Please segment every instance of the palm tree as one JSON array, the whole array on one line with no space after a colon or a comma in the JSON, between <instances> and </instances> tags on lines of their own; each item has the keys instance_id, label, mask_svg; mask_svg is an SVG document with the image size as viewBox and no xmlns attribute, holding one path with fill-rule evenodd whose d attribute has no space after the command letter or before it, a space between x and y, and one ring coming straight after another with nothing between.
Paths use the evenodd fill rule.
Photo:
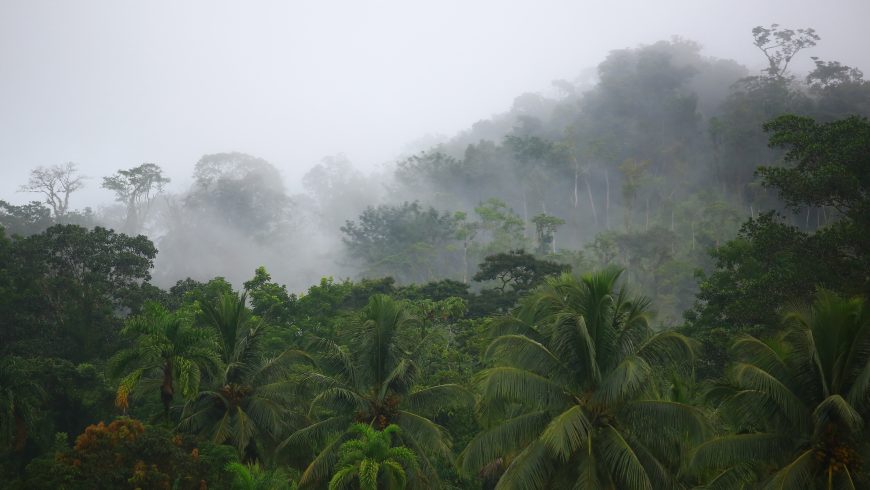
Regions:
<instances>
[{"instance_id":1,"label":"palm tree","mask_svg":"<svg viewBox=\"0 0 870 490\"><path fill-rule=\"evenodd\" d=\"M821 291L808 309L795 309L785 315L785 332L765 342L749 335L740 339L733 346L736 362L731 366L724 383L711 392L721 403L720 410L735 432L715 438L699 446L694 454L692 464L698 471L712 475L710 487L730 483L759 483L771 488L870 488L870 479L861 464L870 461L870 438L865 421L870 417L870 311L862 298L844 299L832 293Z\"/></svg>"},{"instance_id":2,"label":"palm tree","mask_svg":"<svg viewBox=\"0 0 870 490\"><path fill-rule=\"evenodd\" d=\"M428 456L450 457L450 442L446 431L430 418L443 408L474 403L470 393L458 385L446 384L429 387L417 387L416 382L419 372L415 359L416 350L425 342L414 329L418 323L405 306L384 295L373 295L358 317L347 327L344 346L320 339L316 344L314 358L316 367L304 374L302 384L312 395L307 424L290 435L280 446L317 447L319 452L300 478L300 487L324 482L338 458L338 449L352 434L346 429L354 422L364 423L381 430L394 423L402 426L401 441L418 454L423 474L433 486L438 477Z\"/></svg>"},{"instance_id":3,"label":"palm tree","mask_svg":"<svg viewBox=\"0 0 870 490\"><path fill-rule=\"evenodd\" d=\"M159 395L164 408L164 414L168 419L170 407L176 392L176 386L180 387L182 396L189 399L197 393L204 369L208 372L215 370L220 362L217 356L217 345L211 331L193 327L178 314L171 313L159 305L152 303L146 307L145 312L127 321L122 333L128 335L136 335L135 346L118 352L110 361L109 370L112 375L121 378L117 390L116 405L125 411L129 405L129 395L144 378L153 377L159 384Z\"/></svg>"},{"instance_id":4,"label":"palm tree","mask_svg":"<svg viewBox=\"0 0 870 490\"><path fill-rule=\"evenodd\" d=\"M621 271L609 270L578 278L568 274L548 279L541 288L523 300L513 315L496 324L496 336L484 356L495 365L479 373L482 421L491 425L471 441L459 458L465 471L486 476L501 475L495 488L508 489L574 488L579 489L655 489L675 487L673 475L682 451L706 430L702 412L680 402L664 400L655 394L656 368L692 359L693 351L689 339L673 332L654 333L648 324L647 299L629 297L624 288L615 289Z\"/></svg>"},{"instance_id":5,"label":"palm tree","mask_svg":"<svg viewBox=\"0 0 870 490\"><path fill-rule=\"evenodd\" d=\"M41 387L33 381L25 366L23 359L16 357L9 357L0 360L0 455L8 449L19 451L24 449L30 430L37 422L39 413L39 408L45 396Z\"/></svg>"},{"instance_id":6,"label":"palm tree","mask_svg":"<svg viewBox=\"0 0 870 490\"><path fill-rule=\"evenodd\" d=\"M181 428L205 434L216 444L233 443L242 458L252 459L262 455L252 443L259 437L261 441L277 437L283 430L289 410L293 403L294 386L289 377L291 366L300 353L290 349L273 358L264 358L261 340L268 331L267 325L255 319L245 305L245 295L226 294L219 298L216 304L202 304L203 318L219 339L219 351L223 369L212 381L208 389L200 391L196 397L186 404L182 415Z\"/></svg>"},{"instance_id":7,"label":"palm tree","mask_svg":"<svg viewBox=\"0 0 870 490\"><path fill-rule=\"evenodd\" d=\"M367 424L354 424L350 430L358 434L358 438L344 442L339 451L340 455L338 469L331 479L328 486L329 490L340 490L351 488L354 481L358 481L358 488L362 490L404 490L408 482L408 470L414 471L417 467L417 459L414 452L403 446L392 446L392 435L401 433L400 427L392 423L379 432Z\"/></svg>"}]
</instances>

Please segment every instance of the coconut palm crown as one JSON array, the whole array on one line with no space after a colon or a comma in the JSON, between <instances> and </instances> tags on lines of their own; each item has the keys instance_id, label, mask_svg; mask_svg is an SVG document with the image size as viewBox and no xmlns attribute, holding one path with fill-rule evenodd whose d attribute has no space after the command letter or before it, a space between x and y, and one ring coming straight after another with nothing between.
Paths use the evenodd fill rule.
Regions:
<instances>
[{"instance_id":1,"label":"coconut palm crown","mask_svg":"<svg viewBox=\"0 0 870 490\"><path fill-rule=\"evenodd\" d=\"M846 299L822 290L809 308L793 309L784 316L786 331L782 335L765 341L747 335L733 345L736 361L731 367L724 382L711 391L711 396L721 402L720 411L735 433L712 439L697 448L691 465L710 477L710 486L756 486L767 488L870 488L866 465L870 460L870 434L866 428L870 416L870 313L863 298Z\"/></svg>"},{"instance_id":2,"label":"coconut palm crown","mask_svg":"<svg viewBox=\"0 0 870 490\"><path fill-rule=\"evenodd\" d=\"M198 392L203 372L209 373L217 370L220 364L215 337L210 330L195 327L178 313L169 312L160 305L152 303L148 305L143 313L128 320L121 333L136 337L134 346L117 353L109 362L109 373L121 378L116 395L116 405L125 411L129 405L129 394L144 380L154 381L146 384L158 387L166 418L179 387L183 398L190 399Z\"/></svg>"},{"instance_id":3,"label":"coconut palm crown","mask_svg":"<svg viewBox=\"0 0 870 490\"><path fill-rule=\"evenodd\" d=\"M607 270L578 278L567 273L550 279L522 302L515 312L496 325L496 337L488 347L485 358L495 365L479 373L482 421L490 426L470 442L459 458L465 471L498 478L496 489L574 488L579 489L659 489L675 487L674 472L679 469L679 457L692 441L702 438L707 428L702 413L689 405L661 399L654 388L656 367L680 364L691 359L694 351L688 339L674 332L654 333L650 327L647 299L630 297L624 288L617 288L619 270Z\"/></svg>"},{"instance_id":4,"label":"coconut palm crown","mask_svg":"<svg viewBox=\"0 0 870 490\"><path fill-rule=\"evenodd\" d=\"M245 295L226 294L219 298L215 304L202 304L203 317L207 325L218 337L222 369L198 395L187 403L182 414L180 428L207 435L215 444L230 443L235 445L241 457L248 460L261 458L264 454L261 447L256 447L256 440L262 445L284 432L287 417L293 404L294 385L290 378L292 365L302 354L295 350L289 349L272 358L266 358L263 353L263 339L269 327L255 318L245 304Z\"/></svg>"},{"instance_id":5,"label":"coconut palm crown","mask_svg":"<svg viewBox=\"0 0 870 490\"><path fill-rule=\"evenodd\" d=\"M422 344L417 320L406 306L385 295L374 295L355 320L345 327L343 345L318 339L312 350L316 366L303 374L301 385L311 397L307 423L293 433L282 443L282 447L313 447L317 455L306 468L300 480L301 488L324 483L338 459L338 448L353 435L347 428L356 421L381 430L396 423L403 428L398 439L418 455L421 478L428 479L430 487L437 487L437 475L430 457L451 458L449 437L445 429L430 419L441 409L453 406L474 404L471 394L460 386L452 384L423 387L417 385L419 369L415 361L415 352Z\"/></svg>"}]
</instances>

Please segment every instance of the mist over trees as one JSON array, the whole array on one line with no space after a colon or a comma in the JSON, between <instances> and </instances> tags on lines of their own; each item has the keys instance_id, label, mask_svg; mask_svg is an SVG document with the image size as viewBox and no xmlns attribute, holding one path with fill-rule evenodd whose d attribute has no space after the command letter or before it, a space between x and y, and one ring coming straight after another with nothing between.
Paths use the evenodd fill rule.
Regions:
<instances>
[{"instance_id":1,"label":"mist over trees","mask_svg":"<svg viewBox=\"0 0 870 490\"><path fill-rule=\"evenodd\" d=\"M41 197L22 206L0 201L0 476L13 488L826 488L863 488L870 485L870 309L870 85L859 68L814 58L809 74L794 73L794 62L824 40L813 30L772 26L755 28L745 40L758 48L761 71L705 55L698 43L680 38L609 52L591 79L554 81L550 95L522 93L509 110L368 175L341 154L326 157L303 176L301 193L292 194L275 164L241 152L204 154L191 168L190 187L172 192L161 164L129 162L98 181L117 203L94 210L72 210L71 199L87 182L84 163L35 168L21 190Z\"/></svg>"}]
</instances>

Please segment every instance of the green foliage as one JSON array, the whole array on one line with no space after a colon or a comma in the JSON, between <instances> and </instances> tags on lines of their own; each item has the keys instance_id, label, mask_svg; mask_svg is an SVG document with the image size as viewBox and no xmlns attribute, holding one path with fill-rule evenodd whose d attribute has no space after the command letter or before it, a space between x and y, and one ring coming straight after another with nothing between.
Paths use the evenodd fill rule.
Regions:
<instances>
[{"instance_id":1,"label":"green foliage","mask_svg":"<svg viewBox=\"0 0 870 490\"><path fill-rule=\"evenodd\" d=\"M803 87L788 72L788 65L819 39L811 29L792 30L775 26L753 30L754 41L769 62L762 76L750 76L738 63L703 57L697 44L680 39L611 52L599 66L594 87L558 82L559 98L522 94L511 109L397 165L390 203L359 211L372 201L364 178L341 156L327 159L304 178L309 195L291 204L276 169L264 160L237 153L206 155L196 165L193 188L179 200L167 199L169 221L159 243L167 281L203 272L187 262L192 251L222 267L239 243L287 243L295 208L317 218L315 230L344 232L345 245L365 279L324 279L297 295L259 266L239 295L225 278L180 280L166 292L148 282L156 248L145 238L53 222L95 224L94 212L69 210L68 196L82 185L74 165L34 169L27 190L44 193L48 204L0 205L0 481L13 488L295 488L295 479L304 487L619 488L859 488L868 486L868 294L870 122L870 87L858 68L817 60ZM127 208L127 231L142 229L151 199L166 181L155 164L145 164L103 179ZM127 419L96 425L110 417L116 404L144 420L166 420L160 428ZM678 332L669 328L695 300ZM65 438L89 426L71 449ZM564 272L605 271L574 278ZM537 244L536 256L521 252ZM475 383L478 398L464 388Z\"/></svg>"},{"instance_id":2,"label":"green foliage","mask_svg":"<svg viewBox=\"0 0 870 490\"><path fill-rule=\"evenodd\" d=\"M560 264L550 261L538 259L522 250L512 250L506 253L487 256L479 266L479 271L473 276L473 280L479 282L492 282L495 286L489 295L485 290L481 292L481 301L476 301L478 305L488 298L495 302L487 308L490 312L505 311L514 305L519 298L544 281L546 277L559 274L570 270L570 266Z\"/></svg>"},{"instance_id":3,"label":"green foliage","mask_svg":"<svg viewBox=\"0 0 870 490\"><path fill-rule=\"evenodd\" d=\"M0 360L0 454L23 450L27 441L29 433L34 430L36 423L39 419L41 403L45 396L43 389L32 379L23 361L15 357L10 357Z\"/></svg>"},{"instance_id":4,"label":"green foliage","mask_svg":"<svg viewBox=\"0 0 870 490\"><path fill-rule=\"evenodd\" d=\"M339 459L336 470L328 484L329 490L339 490L353 488L364 490L391 490L396 489L403 490L409 486L409 480L413 482L418 465L417 458L414 452L404 446L392 446L392 435L401 433L400 427L392 423L379 431L368 425L358 423L352 426L351 431L359 436L355 439L345 441L339 449Z\"/></svg>"},{"instance_id":5,"label":"green foliage","mask_svg":"<svg viewBox=\"0 0 870 490\"><path fill-rule=\"evenodd\" d=\"M212 331L194 327L179 313L170 313L161 306L152 303L147 305L143 313L128 320L122 333L136 337L135 346L118 352L109 362L109 371L120 379L116 396L116 406L126 411L129 405L129 396L138 385L147 383L159 389L160 398L167 418L178 386L183 397L189 400L198 393L203 372L208 373L217 371L220 363L217 353L218 346L216 338Z\"/></svg>"},{"instance_id":6,"label":"green foliage","mask_svg":"<svg viewBox=\"0 0 870 490\"><path fill-rule=\"evenodd\" d=\"M362 263L366 276L391 276L405 282L422 282L433 278L436 271L444 271L450 263L443 247L455 240L456 224L454 217L431 208L425 210L418 202L407 203L397 206L384 205L368 208L359 216L358 221L348 221L340 230L346 235L343 239L351 256Z\"/></svg>"},{"instance_id":7,"label":"green foliage","mask_svg":"<svg viewBox=\"0 0 870 490\"><path fill-rule=\"evenodd\" d=\"M557 228L566 222L562 219L557 217L544 214L539 214L530 220L535 224L538 243L538 249L537 251L539 255L546 255L550 253L556 254L555 236Z\"/></svg>"},{"instance_id":8,"label":"green foliage","mask_svg":"<svg viewBox=\"0 0 870 490\"><path fill-rule=\"evenodd\" d=\"M234 479L232 480L233 488L239 490L295 490L297 487L284 472L278 469L269 470L256 463L246 465L236 462L231 462L226 467L226 471L234 475Z\"/></svg>"},{"instance_id":9,"label":"green foliage","mask_svg":"<svg viewBox=\"0 0 870 490\"><path fill-rule=\"evenodd\" d=\"M647 300L630 297L624 289L615 287L620 272L612 270L576 278L568 274L548 279L543 287L523 300L515 312L498 323L495 330L498 334L485 353L494 365L479 374L478 385L482 398L480 411L490 425L465 448L460 459L465 471L501 474L495 488L543 488L572 486L582 488L667 488L673 486L675 474L690 443L704 436L707 427L702 413L692 406L657 398L651 384L656 368L678 365L693 357L690 340L673 332L653 333L648 324Z\"/></svg>"},{"instance_id":10,"label":"green foliage","mask_svg":"<svg viewBox=\"0 0 870 490\"><path fill-rule=\"evenodd\" d=\"M820 291L809 308L793 309L784 316L785 328L783 334L764 340L749 336L742 337L733 345L735 362L727 373L725 381L710 393L720 402L719 408L736 435L728 434L712 439L697 447L692 457L692 466L703 475L711 475L748 468L741 477L777 488L847 488L862 488L870 483L870 477L861 463L870 449L865 421L870 414L870 319L864 298L844 299L830 292Z\"/></svg>"},{"instance_id":11,"label":"green foliage","mask_svg":"<svg viewBox=\"0 0 870 490\"><path fill-rule=\"evenodd\" d=\"M44 232L26 237L17 237L0 247L4 272L0 277L4 300L0 302L0 348L5 352L33 355L54 356L80 361L110 357L117 348L120 313L126 309L135 311L140 307L144 294L143 281L148 280L156 250L145 236L131 237L98 227L90 230L74 225L55 225Z\"/></svg>"},{"instance_id":12,"label":"green foliage","mask_svg":"<svg viewBox=\"0 0 870 490\"><path fill-rule=\"evenodd\" d=\"M374 295L357 317L344 327L341 344L327 339L315 340L312 353L316 367L304 373L302 384L311 400L308 412L309 421L288 437L281 445L293 451L313 449L318 453L302 474L300 485L304 487L324 482L337 460L339 447L350 436L346 428L354 421L382 429L394 423L403 427L401 441L419 455L421 467L421 479L433 486L438 480L431 458L450 456L449 437L445 430L429 418L444 409L470 403L470 394L456 384L421 386L418 382L422 374L416 362L418 352L427 344L426 339L420 339L419 322L404 305L383 295Z\"/></svg>"},{"instance_id":13,"label":"green foliage","mask_svg":"<svg viewBox=\"0 0 870 490\"><path fill-rule=\"evenodd\" d=\"M0 224L6 231L7 235L18 235L27 236L42 232L54 223L51 216L51 210L38 201L32 201L27 204L16 206L0 199Z\"/></svg>"},{"instance_id":14,"label":"green foliage","mask_svg":"<svg viewBox=\"0 0 870 490\"><path fill-rule=\"evenodd\" d=\"M269 327L251 315L245 304L245 295L228 294L220 297L217 302L201 304L203 318L218 340L217 352L221 362L221 371L210 379L210 383L184 406L180 428L205 435L215 444L232 443L242 459L253 459L263 457L270 443L282 434L287 423L286 417L292 404L293 387L288 376L290 366L296 358L306 356L290 348L274 357L267 357L262 345Z\"/></svg>"},{"instance_id":15,"label":"green foliage","mask_svg":"<svg viewBox=\"0 0 870 490\"><path fill-rule=\"evenodd\" d=\"M866 270L870 269L869 216L867 158L870 153L870 124L864 119L856 118L820 125L807 118L786 116L772 122L765 128L772 133L771 144L790 147L785 159L790 165L778 167L760 167L763 185L776 190L793 211L816 209L819 214L830 213L830 220L814 232L803 231L768 213L746 222L735 240L712 252L716 264L712 273L702 277L696 310L689 318L700 326L708 328L724 325L744 329L772 328L776 326L777 310L794 301L808 302L818 286L850 294L868 292Z\"/></svg>"}]
</instances>

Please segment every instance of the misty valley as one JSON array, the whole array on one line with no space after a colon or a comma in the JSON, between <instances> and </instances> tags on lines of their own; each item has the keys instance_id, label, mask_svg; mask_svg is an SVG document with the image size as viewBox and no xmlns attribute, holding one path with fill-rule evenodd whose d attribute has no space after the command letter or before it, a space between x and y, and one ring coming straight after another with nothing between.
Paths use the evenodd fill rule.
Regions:
<instances>
[{"instance_id":1,"label":"misty valley","mask_svg":"<svg viewBox=\"0 0 870 490\"><path fill-rule=\"evenodd\" d=\"M429 139L379 169L357 167L344 153L324 158L291 187L275 164L244 151L208 153L184 168L189 180L177 181L162 162L130 162L100 176L85 162L45 162L0 201L0 487L14 489L708 489L870 489L870 136L870 85L859 68L813 55L825 33L773 24L734 34L734 42L754 47L757 58L744 63L710 56L694 41L678 38L611 51L587 78L554 81L548 92L519 94L508 109L448 137ZM100 206L80 207L74 203L89 189L107 198Z\"/></svg>"}]
</instances>

